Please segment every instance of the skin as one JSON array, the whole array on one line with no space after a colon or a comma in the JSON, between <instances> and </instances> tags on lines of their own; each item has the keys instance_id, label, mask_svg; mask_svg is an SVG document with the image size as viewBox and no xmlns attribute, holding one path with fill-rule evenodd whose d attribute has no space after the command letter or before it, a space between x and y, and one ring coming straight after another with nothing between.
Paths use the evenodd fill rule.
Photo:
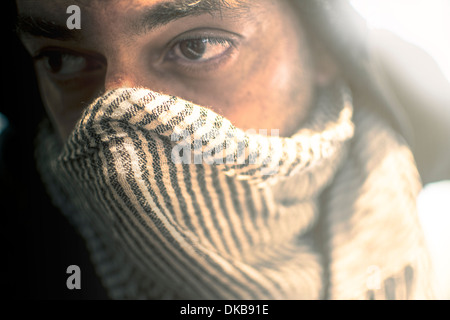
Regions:
<instances>
[{"instance_id":1,"label":"skin","mask_svg":"<svg viewBox=\"0 0 450 320\"><path fill-rule=\"evenodd\" d=\"M286 1L253 0L247 8L235 7L234 1L229 1L231 7L218 12L183 17L144 32L136 32L135 21L139 21L144 11L164 2L173 2L173 0L133 0L85 1L63 0L16 0L19 14L50 20L61 26L66 26L68 6L76 3L81 8L81 30L71 30L80 38L63 40L21 33L21 39L35 61L35 67L42 98L48 114L63 140L67 138L84 108L97 97L108 90L120 87L144 87L155 91L177 96L209 108L229 119L233 124L243 129L278 129L281 136L289 136L295 132L311 108L315 88L328 82L334 72L327 59L318 59L311 49L312 45L306 38L303 28L291 5ZM190 59L181 48L192 44L192 39L202 39L228 39L219 41L207 40L201 59Z\"/></svg>"}]
</instances>

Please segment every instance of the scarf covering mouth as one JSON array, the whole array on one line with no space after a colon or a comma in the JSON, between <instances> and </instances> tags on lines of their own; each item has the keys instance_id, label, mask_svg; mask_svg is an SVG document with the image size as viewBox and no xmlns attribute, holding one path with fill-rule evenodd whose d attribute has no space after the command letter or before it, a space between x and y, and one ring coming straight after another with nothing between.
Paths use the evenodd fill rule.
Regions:
<instances>
[{"instance_id":1,"label":"scarf covering mouth","mask_svg":"<svg viewBox=\"0 0 450 320\"><path fill-rule=\"evenodd\" d=\"M43 123L37 142L38 167L53 201L74 224L85 239L98 274L112 299L423 299L431 297L428 259L415 209L415 199L421 186L411 153L401 138L387 126L386 122L364 107L353 110L350 90L341 83L319 90L313 113L292 137L280 137L273 133L244 131L211 110L176 97L164 95L140 88L122 88L108 92L87 107L68 140L62 145L48 122Z\"/></svg>"}]
</instances>

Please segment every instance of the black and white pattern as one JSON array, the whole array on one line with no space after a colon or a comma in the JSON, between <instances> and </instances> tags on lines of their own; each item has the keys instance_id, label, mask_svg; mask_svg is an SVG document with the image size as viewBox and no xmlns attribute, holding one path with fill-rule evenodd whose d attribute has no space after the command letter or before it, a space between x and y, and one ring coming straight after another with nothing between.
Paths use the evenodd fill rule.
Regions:
<instances>
[{"instance_id":1,"label":"black and white pattern","mask_svg":"<svg viewBox=\"0 0 450 320\"><path fill-rule=\"evenodd\" d=\"M112 298L149 299L339 299L392 298L390 287L406 288L403 297L428 298L426 259L416 218L414 198L420 185L409 150L381 120L362 108L354 117L350 93L342 84L321 91L311 117L296 134L288 138L245 132L211 110L180 99L139 88L124 88L108 92L87 108L68 140L61 146L50 128L44 126L38 141L37 157L41 173L55 202L80 230L86 240L99 273ZM367 287L367 268L374 265L380 268L384 283L375 293ZM321 250L317 244L316 229L319 225L323 243Z\"/></svg>"}]
</instances>

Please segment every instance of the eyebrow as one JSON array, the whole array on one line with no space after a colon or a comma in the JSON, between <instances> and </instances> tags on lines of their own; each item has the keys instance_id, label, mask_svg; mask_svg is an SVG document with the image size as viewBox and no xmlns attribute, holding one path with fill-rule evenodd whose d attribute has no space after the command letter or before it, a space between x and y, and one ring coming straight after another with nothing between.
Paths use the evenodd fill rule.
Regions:
<instances>
[{"instance_id":1,"label":"eyebrow","mask_svg":"<svg viewBox=\"0 0 450 320\"><path fill-rule=\"evenodd\" d=\"M192 16L196 16L204 14L218 14L222 16L223 12L232 10L234 18L235 17L241 16L243 12L247 11L249 7L247 1L243 0L225 1L227 0L199 0L195 1L178 0L174 1L161 3L154 6L144 13L141 19L134 26L134 31L138 33L148 32L165 25L175 20L185 17Z\"/></svg>"},{"instance_id":2,"label":"eyebrow","mask_svg":"<svg viewBox=\"0 0 450 320\"><path fill-rule=\"evenodd\" d=\"M65 26L59 24L54 21L32 16L18 15L15 28L16 32L19 36L27 36L42 37L59 40L76 40L80 38L80 33L75 30L70 30Z\"/></svg>"},{"instance_id":3,"label":"eyebrow","mask_svg":"<svg viewBox=\"0 0 450 320\"><path fill-rule=\"evenodd\" d=\"M132 24L132 29L134 33L139 34L151 31L159 27L161 27L175 20L190 16L196 16L204 14L222 14L224 10L228 11L232 9L234 18L240 15L249 8L246 0L235 0L231 1L223 0L174 0L156 4L148 9L144 9L142 15L137 21ZM27 15L17 15L16 31L19 36L26 36L43 37L51 39L66 41L69 40L79 40L81 36L80 30L70 30L64 25L59 24L54 21Z\"/></svg>"}]
</instances>

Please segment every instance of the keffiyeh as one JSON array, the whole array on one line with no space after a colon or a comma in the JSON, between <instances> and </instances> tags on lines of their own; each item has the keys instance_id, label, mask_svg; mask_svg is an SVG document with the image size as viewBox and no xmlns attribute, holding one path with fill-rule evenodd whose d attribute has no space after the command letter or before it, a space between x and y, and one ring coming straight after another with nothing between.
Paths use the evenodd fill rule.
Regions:
<instances>
[{"instance_id":1,"label":"keffiyeh","mask_svg":"<svg viewBox=\"0 0 450 320\"><path fill-rule=\"evenodd\" d=\"M421 185L411 152L400 136L390 128L384 120L362 105L353 108L350 90L340 82L319 90L313 112L292 137L279 137L275 131L241 130L209 108L143 88L123 88L109 91L87 107L69 138L62 145L48 123L43 123L37 142L38 167L54 202L75 225L85 239L98 273L112 298L121 299L423 299L431 297L428 259L416 213L415 200Z\"/></svg>"}]
</instances>

